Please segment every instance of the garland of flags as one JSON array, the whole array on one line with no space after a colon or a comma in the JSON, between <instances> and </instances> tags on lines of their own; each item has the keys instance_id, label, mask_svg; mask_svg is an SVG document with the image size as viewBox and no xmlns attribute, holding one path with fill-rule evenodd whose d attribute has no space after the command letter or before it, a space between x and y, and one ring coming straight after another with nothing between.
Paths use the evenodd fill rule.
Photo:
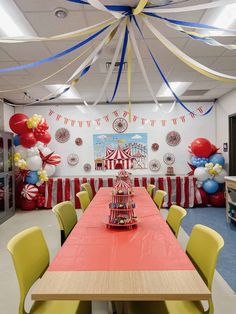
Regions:
<instances>
[{"instance_id":1,"label":"garland of flags","mask_svg":"<svg viewBox=\"0 0 236 314\"><path fill-rule=\"evenodd\" d=\"M125 111L120 112L116 110L111 113L105 115L92 120L78 120L72 119L54 111L53 109L49 109L48 116L55 121L65 125L66 126L77 127L81 128L84 127L89 128L93 126L100 126L103 122L107 123L111 122L113 118L121 117L125 118L129 118L129 111L123 110ZM198 114L205 115L203 114L209 110L204 111L203 106L199 106L197 109L192 112L188 112L177 117L169 119L152 119L144 117L139 115L134 114L130 117L132 122L141 124L142 126L146 126L150 125L152 127L156 127L160 126L165 127L168 125L174 126L185 123L189 119L194 119L200 115Z\"/></svg>"}]
</instances>

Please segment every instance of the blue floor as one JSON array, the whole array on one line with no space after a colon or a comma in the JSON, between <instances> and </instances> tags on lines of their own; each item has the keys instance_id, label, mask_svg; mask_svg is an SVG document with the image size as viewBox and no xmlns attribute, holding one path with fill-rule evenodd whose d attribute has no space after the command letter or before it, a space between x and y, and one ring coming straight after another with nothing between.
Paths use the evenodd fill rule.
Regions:
<instances>
[{"instance_id":1,"label":"blue floor","mask_svg":"<svg viewBox=\"0 0 236 314\"><path fill-rule=\"evenodd\" d=\"M222 235L224 239L225 243L223 250L222 250L218 260L217 269L218 271L236 293L236 224L234 223L227 224L225 214L225 208L219 208L209 207L207 208L194 208L188 209L188 215L184 219L182 225L183 229L190 235L193 226L198 223L203 224L212 228Z\"/></svg>"}]
</instances>

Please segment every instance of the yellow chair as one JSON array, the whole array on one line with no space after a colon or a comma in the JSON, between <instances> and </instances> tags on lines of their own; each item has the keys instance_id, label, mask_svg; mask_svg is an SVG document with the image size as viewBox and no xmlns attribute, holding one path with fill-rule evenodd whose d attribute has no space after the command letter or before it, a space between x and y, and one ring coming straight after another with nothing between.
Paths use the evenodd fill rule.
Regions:
<instances>
[{"instance_id":1,"label":"yellow chair","mask_svg":"<svg viewBox=\"0 0 236 314\"><path fill-rule=\"evenodd\" d=\"M77 216L75 208L72 202L68 201L64 201L54 206L52 210L53 212L56 216L57 217L61 232L61 245L63 245L63 244L70 233L72 229L73 229L77 222Z\"/></svg>"},{"instance_id":2,"label":"yellow chair","mask_svg":"<svg viewBox=\"0 0 236 314\"><path fill-rule=\"evenodd\" d=\"M203 280L211 291L213 278L219 253L224 245L224 239L216 231L205 226L199 224L194 226L187 246L186 252L189 257L198 271ZM214 314L214 309L212 299L208 301L209 306L208 310L205 311L200 301L172 301L154 302L156 301L148 302L127 302L125 305L127 314L141 314L145 313L152 314L202 314Z\"/></svg>"},{"instance_id":3,"label":"yellow chair","mask_svg":"<svg viewBox=\"0 0 236 314\"><path fill-rule=\"evenodd\" d=\"M157 190L154 196L154 199L153 199L159 210L160 210L163 204L164 200L164 197L168 194L165 191L161 190Z\"/></svg>"},{"instance_id":4,"label":"yellow chair","mask_svg":"<svg viewBox=\"0 0 236 314\"><path fill-rule=\"evenodd\" d=\"M88 182L86 183L81 184L81 186L82 190L86 191L88 193L90 201L92 200L94 195L93 196L93 192L90 184Z\"/></svg>"},{"instance_id":5,"label":"yellow chair","mask_svg":"<svg viewBox=\"0 0 236 314\"><path fill-rule=\"evenodd\" d=\"M166 221L170 228L174 234L177 239L179 231L179 230L181 223L183 219L186 215L187 213L185 209L181 207L176 205L172 205L169 210L168 215Z\"/></svg>"},{"instance_id":6,"label":"yellow chair","mask_svg":"<svg viewBox=\"0 0 236 314\"><path fill-rule=\"evenodd\" d=\"M21 232L13 237L8 243L7 247L12 257L18 281L20 289L20 300L18 314L70 314L91 314L91 302L69 301L37 301L33 303L29 313L25 311L25 299L32 285L43 275L49 264L49 251L43 235L41 229L37 227L32 227Z\"/></svg>"},{"instance_id":7,"label":"yellow chair","mask_svg":"<svg viewBox=\"0 0 236 314\"><path fill-rule=\"evenodd\" d=\"M155 185L151 184L150 183L147 187L147 191L152 198L153 198L154 188L155 190Z\"/></svg>"},{"instance_id":8,"label":"yellow chair","mask_svg":"<svg viewBox=\"0 0 236 314\"><path fill-rule=\"evenodd\" d=\"M82 211L84 212L90 203L90 200L88 192L84 191L80 191L82 192L79 192L75 195L79 198L81 206Z\"/></svg>"}]
</instances>

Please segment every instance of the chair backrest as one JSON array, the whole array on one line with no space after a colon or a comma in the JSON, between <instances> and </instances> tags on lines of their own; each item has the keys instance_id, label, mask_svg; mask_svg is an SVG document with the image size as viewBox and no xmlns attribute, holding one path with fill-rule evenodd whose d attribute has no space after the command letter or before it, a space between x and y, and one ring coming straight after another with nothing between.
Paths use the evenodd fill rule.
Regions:
<instances>
[{"instance_id":1,"label":"chair backrest","mask_svg":"<svg viewBox=\"0 0 236 314\"><path fill-rule=\"evenodd\" d=\"M84 212L88 206L90 202L90 200L88 192L84 191L80 191L82 192L79 192L75 195L79 198L81 206L82 211Z\"/></svg>"},{"instance_id":2,"label":"chair backrest","mask_svg":"<svg viewBox=\"0 0 236 314\"><path fill-rule=\"evenodd\" d=\"M20 295L19 314L25 314L24 305L26 296L29 290L36 280L40 278L43 274L47 268L49 264L49 253L47 245L42 232L39 227L32 227L21 232L14 236L7 244L7 248L11 255L13 260L16 273L20 289Z\"/></svg>"},{"instance_id":3,"label":"chair backrest","mask_svg":"<svg viewBox=\"0 0 236 314\"><path fill-rule=\"evenodd\" d=\"M151 184L150 183L147 187L147 191L152 198L153 198L154 188L155 190L155 185Z\"/></svg>"},{"instance_id":4,"label":"chair backrest","mask_svg":"<svg viewBox=\"0 0 236 314\"><path fill-rule=\"evenodd\" d=\"M63 244L66 238L67 238L71 231L73 229L77 222L77 217L75 208L72 202L70 201L66 201L59 203L53 207L52 211L54 212L58 220L61 231L61 244Z\"/></svg>"},{"instance_id":5,"label":"chair backrest","mask_svg":"<svg viewBox=\"0 0 236 314\"><path fill-rule=\"evenodd\" d=\"M86 183L81 184L81 186L82 190L86 191L88 193L90 201L93 199L93 192L90 184L88 182Z\"/></svg>"},{"instance_id":6,"label":"chair backrest","mask_svg":"<svg viewBox=\"0 0 236 314\"><path fill-rule=\"evenodd\" d=\"M154 199L153 199L159 210L160 209L161 209L162 206L164 201L164 197L168 194L165 191L161 190L157 190L155 194Z\"/></svg>"},{"instance_id":7,"label":"chair backrest","mask_svg":"<svg viewBox=\"0 0 236 314\"><path fill-rule=\"evenodd\" d=\"M187 246L186 252L195 266L199 272L202 278L211 291L214 273L219 253L224 245L224 240L221 235L214 230L210 228L203 225L198 224L193 227Z\"/></svg>"},{"instance_id":8,"label":"chair backrest","mask_svg":"<svg viewBox=\"0 0 236 314\"><path fill-rule=\"evenodd\" d=\"M172 205L169 210L168 215L166 221L170 228L173 232L176 238L178 237L179 229L181 225L181 223L183 219L186 215L187 213L185 209L181 207L176 205Z\"/></svg>"}]
</instances>

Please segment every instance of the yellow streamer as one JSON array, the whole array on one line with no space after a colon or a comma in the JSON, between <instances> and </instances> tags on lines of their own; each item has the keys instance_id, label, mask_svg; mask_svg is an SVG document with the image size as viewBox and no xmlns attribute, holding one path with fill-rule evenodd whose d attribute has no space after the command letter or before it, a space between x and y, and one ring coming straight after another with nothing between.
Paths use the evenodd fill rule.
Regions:
<instances>
[{"instance_id":1,"label":"yellow streamer","mask_svg":"<svg viewBox=\"0 0 236 314\"><path fill-rule=\"evenodd\" d=\"M131 98L132 80L132 49L130 36L129 34L128 43L128 47L127 51L128 57L128 66L127 73L128 89L129 105L128 109L129 115L129 122L131 122L132 107Z\"/></svg>"},{"instance_id":2,"label":"yellow streamer","mask_svg":"<svg viewBox=\"0 0 236 314\"><path fill-rule=\"evenodd\" d=\"M144 17L143 20L146 25L151 31L168 50L169 50L177 57L186 64L195 70L204 75L213 79L225 82L236 82L236 77L215 71L203 65L190 57L173 44L165 37L150 23L146 17Z\"/></svg>"},{"instance_id":3,"label":"yellow streamer","mask_svg":"<svg viewBox=\"0 0 236 314\"><path fill-rule=\"evenodd\" d=\"M134 9L133 10L133 15L137 15L141 13L147 4L148 2L148 0L140 0L136 8Z\"/></svg>"}]
</instances>

